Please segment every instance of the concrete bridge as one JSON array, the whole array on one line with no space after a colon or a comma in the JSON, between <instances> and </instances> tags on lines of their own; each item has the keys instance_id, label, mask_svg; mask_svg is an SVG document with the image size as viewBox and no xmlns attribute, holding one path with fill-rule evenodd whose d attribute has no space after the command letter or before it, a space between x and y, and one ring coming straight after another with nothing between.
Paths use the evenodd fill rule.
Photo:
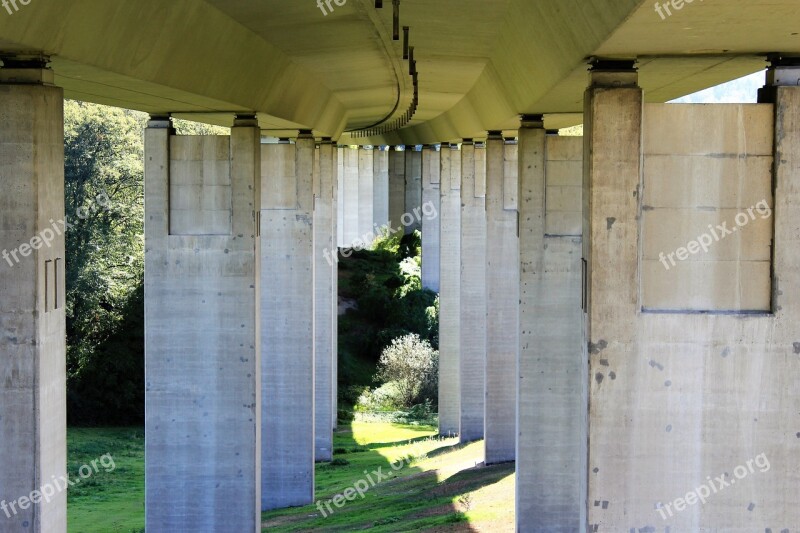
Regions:
<instances>
[{"instance_id":1,"label":"concrete bridge","mask_svg":"<svg viewBox=\"0 0 800 533\"><path fill-rule=\"evenodd\" d=\"M63 97L141 110L151 114L146 133L146 531L259 531L261 510L308 504L314 498L314 461L329 459L336 411L336 263L328 252L351 245L377 226L422 228L424 283L441 294L440 430L485 441L486 463L516 460L518 531L664 531L789 532L800 524L795 497L800 479L800 269L800 48L795 1L583 0L292 0L6 0L0 6L0 249L18 252L18 265L0 268L0 500L15 501L65 473L65 344L63 235L44 247L39 236L63 215ZM766 67L758 105L675 105L662 102ZM65 492L0 518L0 531L65 532ZM176 136L172 117L232 126L230 136ZM584 123L584 138L560 137L558 128Z\"/></svg>"}]
</instances>

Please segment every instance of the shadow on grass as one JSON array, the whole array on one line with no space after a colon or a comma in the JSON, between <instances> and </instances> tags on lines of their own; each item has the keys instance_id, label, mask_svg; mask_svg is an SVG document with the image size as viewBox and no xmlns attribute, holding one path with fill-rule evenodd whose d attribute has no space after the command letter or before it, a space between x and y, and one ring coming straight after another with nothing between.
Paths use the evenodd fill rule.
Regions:
<instances>
[{"instance_id":1,"label":"shadow on grass","mask_svg":"<svg viewBox=\"0 0 800 533\"><path fill-rule=\"evenodd\" d=\"M262 514L263 531L278 532L317 531L326 532L368 530L380 532L443 530L474 531L463 511L470 507L458 502L471 492L495 483L513 472L513 464L496 467L480 467L463 470L440 483L437 470L423 470L416 462L401 459L411 454L413 448L425 447L426 457L445 457L447 453L463 449L464 445L454 445L436 442L436 428L428 427L393 425L399 435L407 438L385 439L381 433L386 431L388 424L375 424L375 433L371 434L382 442L357 442L356 438L369 438L371 429L366 424L350 423L350 427L334 434L334 449L348 451L336 454L334 463L318 463L316 469L316 504L298 508L280 510ZM419 431L429 432L426 436L413 437ZM393 463L389 459L402 458Z\"/></svg>"}]
</instances>

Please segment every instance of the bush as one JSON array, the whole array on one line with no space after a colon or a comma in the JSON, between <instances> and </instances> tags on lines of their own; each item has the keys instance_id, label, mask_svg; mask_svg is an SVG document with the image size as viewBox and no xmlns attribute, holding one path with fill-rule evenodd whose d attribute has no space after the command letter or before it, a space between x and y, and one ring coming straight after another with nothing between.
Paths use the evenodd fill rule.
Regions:
<instances>
[{"instance_id":1,"label":"bush","mask_svg":"<svg viewBox=\"0 0 800 533\"><path fill-rule=\"evenodd\" d=\"M391 344L383 352L380 358L376 380L385 383L393 383L397 393L396 399L399 406L407 408L417 403L421 403L428 399L432 400L436 393L438 380L438 352L434 350L428 341L421 340L417 334L412 334L394 339Z\"/></svg>"}]
</instances>

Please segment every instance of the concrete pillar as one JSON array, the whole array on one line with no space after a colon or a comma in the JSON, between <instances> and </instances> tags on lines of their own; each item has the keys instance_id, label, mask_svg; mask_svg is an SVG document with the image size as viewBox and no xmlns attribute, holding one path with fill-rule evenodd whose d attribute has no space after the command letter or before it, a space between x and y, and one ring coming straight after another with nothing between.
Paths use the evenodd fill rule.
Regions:
<instances>
[{"instance_id":1,"label":"concrete pillar","mask_svg":"<svg viewBox=\"0 0 800 533\"><path fill-rule=\"evenodd\" d=\"M405 227L405 233L409 234L416 230L421 230L421 216L422 192L422 154L412 146L407 146L405 154L405 201L404 214L406 213L413 217L413 222L409 225Z\"/></svg>"},{"instance_id":2,"label":"concrete pillar","mask_svg":"<svg viewBox=\"0 0 800 533\"><path fill-rule=\"evenodd\" d=\"M469 442L484 438L486 339L486 217L485 207L486 181L486 149L482 146L477 146L471 140L463 142L461 156L461 255L460 324L460 442Z\"/></svg>"},{"instance_id":3,"label":"concrete pillar","mask_svg":"<svg viewBox=\"0 0 800 533\"><path fill-rule=\"evenodd\" d=\"M358 238L359 242L363 248L368 248L372 243L375 230L373 229L374 215L373 203L374 197L374 159L373 155L375 151L370 146L369 148L361 147L358 151Z\"/></svg>"},{"instance_id":4,"label":"concrete pillar","mask_svg":"<svg viewBox=\"0 0 800 533\"><path fill-rule=\"evenodd\" d=\"M314 182L314 300L315 384L315 457L316 461L332 461L333 436L332 431L335 424L335 394L337 349L335 344L337 319L337 298L335 280L338 272L335 236L336 213L335 209L337 166L335 148L329 140L322 142L317 150L319 164L315 165Z\"/></svg>"},{"instance_id":5,"label":"concrete pillar","mask_svg":"<svg viewBox=\"0 0 800 533\"><path fill-rule=\"evenodd\" d=\"M519 347L518 315L519 303L519 240L517 234L517 201L518 187L517 148L516 144L505 145L501 132L491 132L487 142L486 215L486 352L485 375L486 402L485 409L485 464L514 461L516 452L517 355Z\"/></svg>"},{"instance_id":6,"label":"concrete pillar","mask_svg":"<svg viewBox=\"0 0 800 533\"><path fill-rule=\"evenodd\" d=\"M405 164L406 152L401 150L397 150L397 147L390 147L388 155L389 175L389 211L390 227L394 229L402 229L401 219L405 211Z\"/></svg>"},{"instance_id":7,"label":"concrete pillar","mask_svg":"<svg viewBox=\"0 0 800 533\"><path fill-rule=\"evenodd\" d=\"M315 361L314 355L313 200L312 173L315 141L309 132L301 132L295 144L279 144L263 145L264 164L261 225L262 269L261 331L263 352L262 377L262 510L266 510L310 504L314 497L314 461L315 439L314 423Z\"/></svg>"},{"instance_id":8,"label":"concrete pillar","mask_svg":"<svg viewBox=\"0 0 800 533\"><path fill-rule=\"evenodd\" d=\"M346 147L343 151L343 202L342 206L343 212L343 226L344 248L351 248L357 241L359 237L359 150Z\"/></svg>"},{"instance_id":9,"label":"concrete pillar","mask_svg":"<svg viewBox=\"0 0 800 533\"><path fill-rule=\"evenodd\" d=\"M441 161L440 153L435 146L424 146L422 154L422 179L423 183L422 202L424 206L422 218L422 287L438 293L440 288L440 220L439 216L440 206L440 183ZM428 216L424 213L436 213Z\"/></svg>"},{"instance_id":10,"label":"concrete pillar","mask_svg":"<svg viewBox=\"0 0 800 533\"><path fill-rule=\"evenodd\" d=\"M339 248L343 248L345 243L344 234L344 151L344 147L338 145L335 149L336 153L337 171L337 223L336 227L337 233L337 244Z\"/></svg>"},{"instance_id":11,"label":"concrete pillar","mask_svg":"<svg viewBox=\"0 0 800 533\"><path fill-rule=\"evenodd\" d=\"M380 230L388 229L389 219L389 152L385 149L376 149L373 154L374 160L373 216L373 224Z\"/></svg>"},{"instance_id":12,"label":"concrete pillar","mask_svg":"<svg viewBox=\"0 0 800 533\"><path fill-rule=\"evenodd\" d=\"M20 504L18 499L66 474L66 407L64 249L63 225L64 211L63 90L53 86L53 74L42 60L21 64L4 57L5 67L0 70L0 186L0 248L4 256L0 264L0 354L0 441L4 459L0 464L0 501L4 505L0 517L0 532L25 531L49 533L66 532L66 492L57 493L49 502ZM15 507L4 507L11 501Z\"/></svg>"},{"instance_id":13,"label":"concrete pillar","mask_svg":"<svg viewBox=\"0 0 800 533\"><path fill-rule=\"evenodd\" d=\"M260 133L255 116L238 118L229 137L174 136L167 118L153 118L145 131L145 240L146 474L146 525L148 531L260 530L259 347L256 303L258 298L258 261L254 203L259 193ZM224 222L212 236L204 225L212 218ZM206 207L215 207L218 218L207 211Z\"/></svg>"},{"instance_id":14,"label":"concrete pillar","mask_svg":"<svg viewBox=\"0 0 800 533\"><path fill-rule=\"evenodd\" d=\"M546 136L541 117L524 117L519 134L518 154L519 184L519 244L520 248L519 297L519 328L516 490L516 518L518 531L583 531L585 522L586 436L586 382L588 374L583 352L581 300L581 239L574 237L547 237L545 228Z\"/></svg>"},{"instance_id":15,"label":"concrete pillar","mask_svg":"<svg viewBox=\"0 0 800 533\"><path fill-rule=\"evenodd\" d=\"M440 244L441 250L440 273L441 283L440 287L439 364L439 392L438 396L439 418L439 431L441 435L457 435L460 427L460 353L461 241L461 154L457 145L442 145L440 156Z\"/></svg>"}]
</instances>

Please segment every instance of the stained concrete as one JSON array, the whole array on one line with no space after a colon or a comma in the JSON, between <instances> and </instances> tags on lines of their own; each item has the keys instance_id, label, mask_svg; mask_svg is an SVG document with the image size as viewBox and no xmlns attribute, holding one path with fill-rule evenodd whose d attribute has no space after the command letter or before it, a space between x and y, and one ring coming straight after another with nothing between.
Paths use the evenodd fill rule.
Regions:
<instances>
[{"instance_id":1,"label":"stained concrete","mask_svg":"<svg viewBox=\"0 0 800 533\"><path fill-rule=\"evenodd\" d=\"M0 389L0 439L5 460L0 463L0 501L17 505L0 515L0 532L27 531L41 533L66 532L66 492L57 493L50 501L20 509L17 500L66 473L66 407L64 248L63 225L51 222L64 220L63 94L61 89L40 83L53 73L40 70L25 71L26 83L18 85L3 84L9 72L0 70L0 181L4 189L0 197L0 249L8 253L8 259L0 260L0 373L3 385ZM41 241L47 238L49 247Z\"/></svg>"},{"instance_id":2,"label":"stained concrete","mask_svg":"<svg viewBox=\"0 0 800 533\"><path fill-rule=\"evenodd\" d=\"M581 238L572 236L546 236L546 196L547 185L561 179L564 173L551 176L546 174L550 162L561 160L556 154L558 145L568 144L580 155L582 138L567 139L546 136L540 122L525 120L519 132L518 158L519 178L520 292L519 320L518 401L516 485L516 525L519 532L538 531L568 532L585 531L586 423L585 392L587 371L582 346L581 280ZM582 170L579 164L569 180L580 179Z\"/></svg>"},{"instance_id":3,"label":"stained concrete","mask_svg":"<svg viewBox=\"0 0 800 533\"><path fill-rule=\"evenodd\" d=\"M335 201L337 170L336 149L330 142L321 144L315 151L313 232L314 246L314 337L315 373L315 461L331 461L333 454L333 430L336 412L334 399L335 395L337 349L335 344L338 313L335 279L338 273L336 257L335 232L336 211Z\"/></svg>"},{"instance_id":4,"label":"stained concrete","mask_svg":"<svg viewBox=\"0 0 800 533\"><path fill-rule=\"evenodd\" d=\"M146 489L146 526L148 531L223 530L258 531L260 527L260 408L257 307L258 291L258 262L254 212L258 189L260 131L252 118L232 129L231 137L216 138L213 142L229 144L228 169L232 194L229 235L170 235L168 226L170 205L182 199L170 197L171 173L187 176L199 166L192 154L206 142L199 137L178 139L170 134L167 121L152 121L145 133L145 225Z\"/></svg>"},{"instance_id":5,"label":"stained concrete","mask_svg":"<svg viewBox=\"0 0 800 533\"><path fill-rule=\"evenodd\" d=\"M498 134L489 138L486 148L486 250L485 255L486 307L485 404L485 463L492 464L515 460L516 451L517 357L519 346L519 241L517 233L517 202L518 186L517 145L506 144Z\"/></svg>"},{"instance_id":6,"label":"stained concrete","mask_svg":"<svg viewBox=\"0 0 800 533\"><path fill-rule=\"evenodd\" d=\"M422 152L422 203L425 207L425 213L436 213L431 215L423 214L422 219L422 254L421 277L422 287L438 293L440 288L440 189L441 159L440 152L432 146L426 146Z\"/></svg>"},{"instance_id":7,"label":"stained concrete","mask_svg":"<svg viewBox=\"0 0 800 533\"><path fill-rule=\"evenodd\" d=\"M262 287L261 310L262 368L262 510L310 504L314 497L314 461L315 439L314 420L315 388L314 325L313 173L314 139L309 136L300 136L295 144L264 145L262 159L261 267L260 276Z\"/></svg>"},{"instance_id":8,"label":"stained concrete","mask_svg":"<svg viewBox=\"0 0 800 533\"><path fill-rule=\"evenodd\" d=\"M461 221L460 331L460 356L459 360L460 386L460 426L459 433L461 442L468 442L483 438L484 432L486 343L486 216L485 208L486 172L486 149L464 142L461 152Z\"/></svg>"},{"instance_id":9,"label":"stained concrete","mask_svg":"<svg viewBox=\"0 0 800 533\"><path fill-rule=\"evenodd\" d=\"M460 426L460 353L461 340L460 336L461 262L461 198L460 194L461 182L461 153L456 145L451 146L443 145L440 154L441 171L440 176L440 275L439 378L438 404L439 408L439 434L451 436L459 433Z\"/></svg>"}]
</instances>

